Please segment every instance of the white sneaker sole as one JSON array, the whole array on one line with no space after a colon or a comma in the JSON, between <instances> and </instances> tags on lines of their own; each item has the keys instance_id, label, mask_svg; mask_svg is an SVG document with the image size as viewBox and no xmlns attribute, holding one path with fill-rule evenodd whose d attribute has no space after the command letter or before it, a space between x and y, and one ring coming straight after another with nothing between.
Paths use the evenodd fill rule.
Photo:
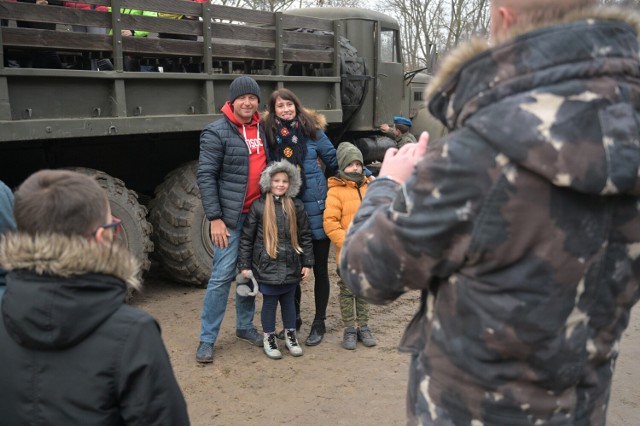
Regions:
<instances>
[{"instance_id":1,"label":"white sneaker sole","mask_svg":"<svg viewBox=\"0 0 640 426\"><path fill-rule=\"evenodd\" d=\"M287 348L290 354L295 357L298 357L303 355L303 351L302 348L298 347L299 348L290 348L288 345Z\"/></svg>"},{"instance_id":2,"label":"white sneaker sole","mask_svg":"<svg viewBox=\"0 0 640 426\"><path fill-rule=\"evenodd\" d=\"M282 357L282 355L279 351L276 353L273 352L269 353L266 351L264 351L267 357L271 359L281 359Z\"/></svg>"}]
</instances>

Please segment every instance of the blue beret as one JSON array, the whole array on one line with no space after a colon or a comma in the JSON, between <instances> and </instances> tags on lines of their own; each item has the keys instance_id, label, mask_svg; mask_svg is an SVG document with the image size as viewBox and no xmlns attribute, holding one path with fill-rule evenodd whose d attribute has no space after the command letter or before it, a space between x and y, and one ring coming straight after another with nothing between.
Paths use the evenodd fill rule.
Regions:
<instances>
[{"instance_id":1,"label":"blue beret","mask_svg":"<svg viewBox=\"0 0 640 426\"><path fill-rule=\"evenodd\" d=\"M402 124L407 126L410 127L412 126L412 122L410 119L400 116L394 116L394 118L393 119L395 124Z\"/></svg>"}]
</instances>

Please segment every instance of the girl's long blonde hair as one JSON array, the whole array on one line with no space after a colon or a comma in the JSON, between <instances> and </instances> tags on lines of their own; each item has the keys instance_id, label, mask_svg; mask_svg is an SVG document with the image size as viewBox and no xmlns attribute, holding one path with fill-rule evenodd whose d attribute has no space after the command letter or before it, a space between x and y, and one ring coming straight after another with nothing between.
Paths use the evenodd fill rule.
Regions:
<instances>
[{"instance_id":1,"label":"girl's long blonde hair","mask_svg":"<svg viewBox=\"0 0 640 426\"><path fill-rule=\"evenodd\" d=\"M289 230L291 242L294 248L299 253L303 253L298 240L297 218L295 205L293 197L299 194L301 186L300 170L294 165L286 160L281 160L270 164L263 171L260 177L259 183L261 191L264 195L265 199L265 205L263 215L263 237L265 249L268 255L273 259L277 259L278 233L274 196L271 191L272 187L272 177L277 173L287 173L289 180L289 186L285 194L281 197L283 213L285 218L289 223Z\"/></svg>"},{"instance_id":2,"label":"girl's long blonde hair","mask_svg":"<svg viewBox=\"0 0 640 426\"><path fill-rule=\"evenodd\" d=\"M263 217L263 234L265 249L268 255L273 259L277 259L278 249L278 232L275 208L274 196L268 193L265 198L265 205ZM284 217L288 218L290 235L292 244L297 253L303 253L298 241L298 235L296 209L293 199L285 195L281 197Z\"/></svg>"}]
</instances>

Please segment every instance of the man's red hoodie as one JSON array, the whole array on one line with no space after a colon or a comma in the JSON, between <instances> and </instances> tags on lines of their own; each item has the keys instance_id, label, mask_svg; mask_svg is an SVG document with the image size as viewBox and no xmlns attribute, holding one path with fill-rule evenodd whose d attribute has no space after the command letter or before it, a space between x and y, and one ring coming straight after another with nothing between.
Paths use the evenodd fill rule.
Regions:
<instances>
[{"instance_id":1,"label":"man's red hoodie","mask_svg":"<svg viewBox=\"0 0 640 426\"><path fill-rule=\"evenodd\" d=\"M243 123L238 120L234 114L232 104L227 101L222 108L221 111L232 123L236 125L240 134L244 139L249 151L249 170L246 194L242 212L247 213L253 201L259 198L261 195L259 184L260 176L266 166L267 160L266 153L259 132L260 113L256 111L251 119L250 123Z\"/></svg>"}]
</instances>

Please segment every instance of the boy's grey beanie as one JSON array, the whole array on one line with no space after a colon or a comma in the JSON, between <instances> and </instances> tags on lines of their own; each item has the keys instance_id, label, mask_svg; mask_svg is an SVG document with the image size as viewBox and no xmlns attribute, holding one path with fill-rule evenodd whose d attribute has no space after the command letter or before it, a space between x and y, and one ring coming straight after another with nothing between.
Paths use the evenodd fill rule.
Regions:
<instances>
[{"instance_id":1,"label":"boy's grey beanie","mask_svg":"<svg viewBox=\"0 0 640 426\"><path fill-rule=\"evenodd\" d=\"M230 85L229 90L229 100L232 104L238 97L248 94L252 94L256 96L260 101L260 88L257 82L252 78L248 76L243 75L234 79Z\"/></svg>"}]
</instances>

